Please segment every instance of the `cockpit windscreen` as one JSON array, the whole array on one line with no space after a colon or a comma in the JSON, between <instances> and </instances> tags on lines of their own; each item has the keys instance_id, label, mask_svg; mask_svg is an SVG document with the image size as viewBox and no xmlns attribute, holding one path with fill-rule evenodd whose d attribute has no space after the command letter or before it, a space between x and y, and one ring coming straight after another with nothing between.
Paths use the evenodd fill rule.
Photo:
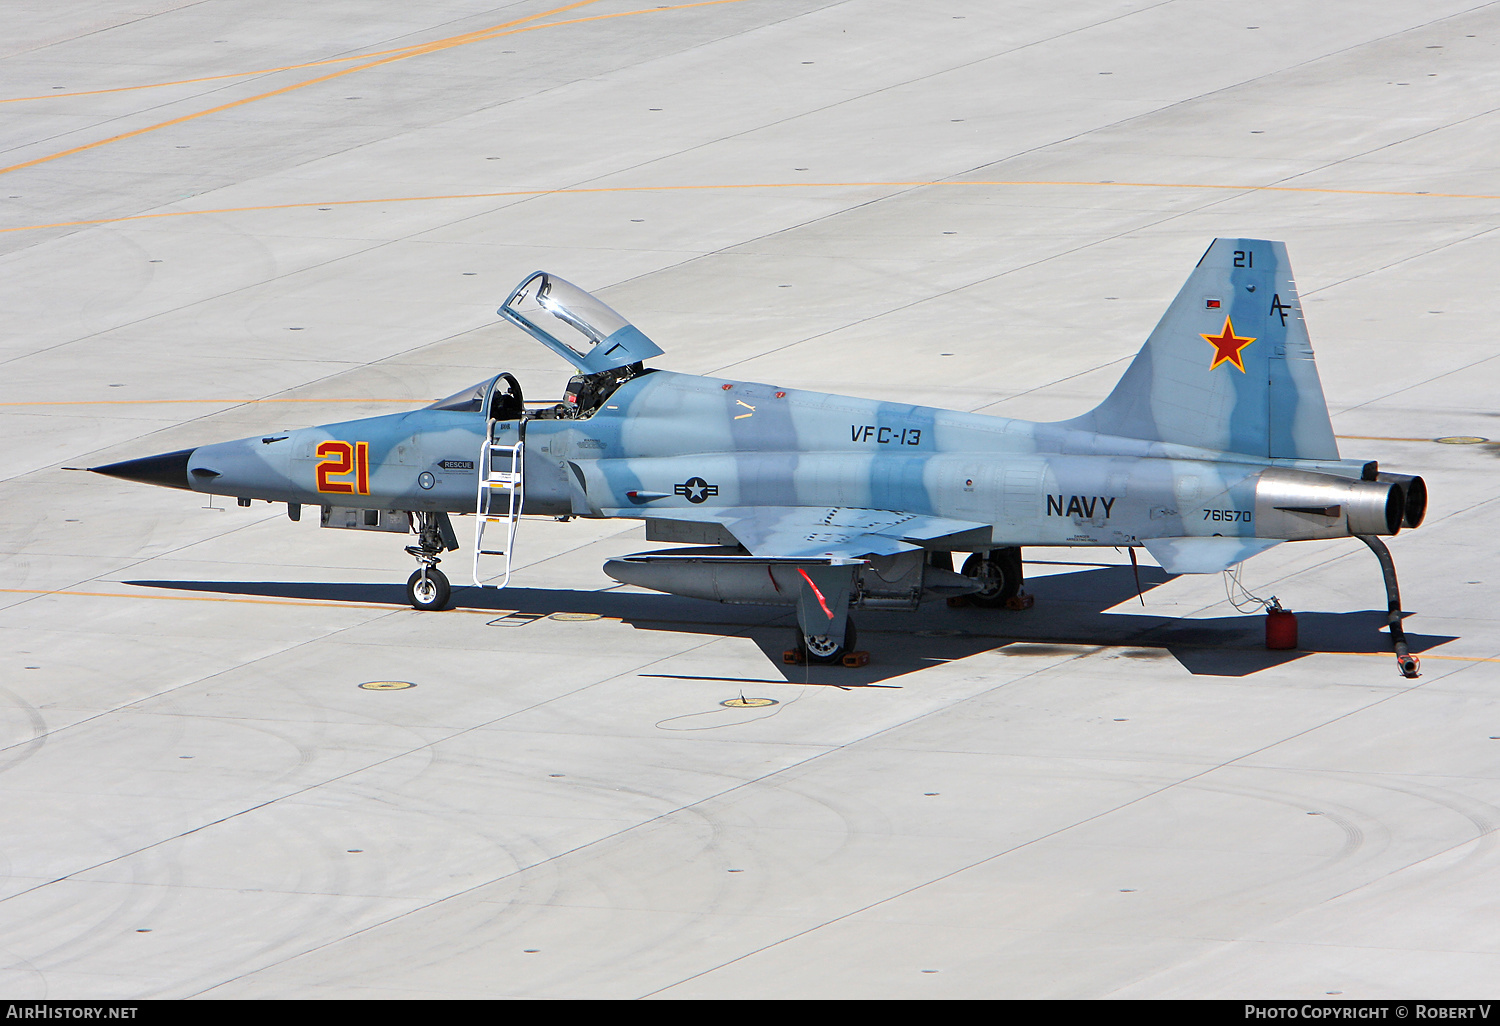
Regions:
<instances>
[{"instance_id":1,"label":"cockpit windscreen","mask_svg":"<svg viewBox=\"0 0 1500 1026\"><path fill-rule=\"evenodd\" d=\"M458 412L478 412L483 409L486 396L497 375L430 404L424 409Z\"/></svg>"}]
</instances>

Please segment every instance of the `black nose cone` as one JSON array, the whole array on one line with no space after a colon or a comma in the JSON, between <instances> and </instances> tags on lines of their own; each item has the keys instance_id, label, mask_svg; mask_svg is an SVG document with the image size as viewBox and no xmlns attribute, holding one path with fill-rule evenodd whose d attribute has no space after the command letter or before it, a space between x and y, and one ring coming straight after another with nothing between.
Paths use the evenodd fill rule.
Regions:
<instances>
[{"instance_id":1,"label":"black nose cone","mask_svg":"<svg viewBox=\"0 0 1500 1026\"><path fill-rule=\"evenodd\" d=\"M192 491L188 475L188 462L195 449L186 449L175 452L125 461L99 467L86 468L93 472L140 482Z\"/></svg>"}]
</instances>

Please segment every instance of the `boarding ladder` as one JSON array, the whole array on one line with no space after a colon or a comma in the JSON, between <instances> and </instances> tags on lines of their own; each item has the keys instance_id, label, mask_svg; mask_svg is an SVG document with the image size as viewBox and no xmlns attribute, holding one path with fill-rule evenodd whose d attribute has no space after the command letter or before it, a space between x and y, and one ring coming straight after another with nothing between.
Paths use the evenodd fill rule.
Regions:
<instances>
[{"instance_id":1,"label":"boarding ladder","mask_svg":"<svg viewBox=\"0 0 1500 1026\"><path fill-rule=\"evenodd\" d=\"M474 550L474 581L478 587L505 588L511 574L517 523L524 504L524 443L519 423L514 421L490 421L479 459ZM486 527L502 525L504 539L502 548L485 548ZM504 557L503 575L497 571L486 574L481 564L487 557ZM513 441L497 440L497 427L506 429Z\"/></svg>"}]
</instances>

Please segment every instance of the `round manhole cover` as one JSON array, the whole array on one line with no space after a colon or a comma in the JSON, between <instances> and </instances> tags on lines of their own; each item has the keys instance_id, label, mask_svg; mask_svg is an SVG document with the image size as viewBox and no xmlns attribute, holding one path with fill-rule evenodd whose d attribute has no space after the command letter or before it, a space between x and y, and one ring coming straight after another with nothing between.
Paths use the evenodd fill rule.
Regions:
<instances>
[{"instance_id":1,"label":"round manhole cover","mask_svg":"<svg viewBox=\"0 0 1500 1026\"><path fill-rule=\"evenodd\" d=\"M415 684L411 682L388 680L386 681L376 681L361 683L359 687L366 690L397 690L413 688Z\"/></svg>"}]
</instances>

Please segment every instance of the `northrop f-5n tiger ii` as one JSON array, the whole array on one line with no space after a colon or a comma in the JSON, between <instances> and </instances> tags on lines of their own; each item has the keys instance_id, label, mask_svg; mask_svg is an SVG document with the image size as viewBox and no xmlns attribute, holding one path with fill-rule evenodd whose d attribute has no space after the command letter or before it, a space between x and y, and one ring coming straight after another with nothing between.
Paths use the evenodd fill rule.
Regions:
<instances>
[{"instance_id":1,"label":"northrop f-5n tiger ii","mask_svg":"<svg viewBox=\"0 0 1500 1026\"><path fill-rule=\"evenodd\" d=\"M1067 421L1042 423L657 370L646 365L663 350L597 297L545 271L528 276L497 312L576 368L563 403L528 406L516 377L505 372L422 409L208 445L89 469L108 475L211 494L286 503L294 521L304 505L320 506L323 526L407 532L418 565L407 586L417 610L442 610L451 595L439 558L460 547L451 514L471 514L474 584L502 588L509 579L520 514L643 520L648 541L683 545L609 560L603 569L619 582L709 601L795 606L799 658L836 663L855 649L852 609L912 609L925 600L960 597L980 606L1015 604L1026 545L1145 547L1169 574L1219 572L1283 542L1358 537L1376 551L1386 576L1391 634L1403 674L1418 673L1401 632L1398 589L1383 536L1420 525L1428 498L1422 478L1381 472L1374 462L1340 459L1284 244L1250 239L1215 239L1112 392L1097 408ZM953 552L972 553L955 572Z\"/></svg>"}]
</instances>

